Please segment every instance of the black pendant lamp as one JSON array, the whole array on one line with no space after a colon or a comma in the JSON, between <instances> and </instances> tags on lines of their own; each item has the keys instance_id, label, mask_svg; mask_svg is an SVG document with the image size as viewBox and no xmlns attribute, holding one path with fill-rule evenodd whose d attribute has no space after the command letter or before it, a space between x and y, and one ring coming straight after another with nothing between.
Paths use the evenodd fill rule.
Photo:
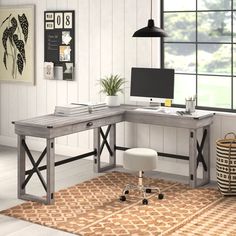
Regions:
<instances>
[{"instance_id":1,"label":"black pendant lamp","mask_svg":"<svg viewBox=\"0 0 236 236\"><path fill-rule=\"evenodd\" d=\"M151 19L148 20L148 24L147 27L142 28L136 31L133 35L133 37L166 37L168 36L166 32L162 29L155 26L154 21L152 18L152 0L151 1Z\"/></svg>"}]
</instances>

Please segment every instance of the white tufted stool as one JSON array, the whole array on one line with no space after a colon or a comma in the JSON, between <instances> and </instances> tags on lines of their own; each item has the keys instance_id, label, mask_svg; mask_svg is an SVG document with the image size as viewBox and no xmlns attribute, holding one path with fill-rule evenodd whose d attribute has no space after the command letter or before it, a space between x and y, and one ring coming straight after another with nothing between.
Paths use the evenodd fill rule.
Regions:
<instances>
[{"instance_id":1,"label":"white tufted stool","mask_svg":"<svg viewBox=\"0 0 236 236\"><path fill-rule=\"evenodd\" d=\"M143 196L143 200L142 201L144 205L148 204L148 200L146 198L146 193L150 193L154 190L155 190L159 193L158 196L159 199L163 199L164 195L163 195L158 187L154 187L144 186L143 183L143 171L151 170L156 169L157 163L157 152L154 150L147 148L131 148L133 149L129 149L124 152L123 161L123 167L130 170L135 171L139 171L139 178L138 185L127 184L124 189L120 198L121 202L126 200L126 196L125 195L129 194L129 190L133 189L137 189L142 192Z\"/></svg>"}]
</instances>

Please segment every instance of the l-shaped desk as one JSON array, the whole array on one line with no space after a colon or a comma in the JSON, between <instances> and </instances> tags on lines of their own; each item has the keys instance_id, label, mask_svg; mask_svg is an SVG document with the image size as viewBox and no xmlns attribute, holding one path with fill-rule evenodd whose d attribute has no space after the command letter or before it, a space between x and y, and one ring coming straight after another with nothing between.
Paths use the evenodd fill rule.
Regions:
<instances>
[{"instance_id":1,"label":"l-shaped desk","mask_svg":"<svg viewBox=\"0 0 236 236\"><path fill-rule=\"evenodd\" d=\"M122 106L89 113L74 117L57 116L53 114L41 116L24 120L12 122L15 124L15 132L18 138L17 146L18 154L18 199L37 201L48 204L54 203L55 170L55 166L61 165L73 161L90 156L94 156L94 172L100 172L116 167L116 150L126 150L128 147L120 147L116 145L116 123L125 121L129 122L165 126L189 129L189 157L172 154L156 152L161 156L173 157L182 159L189 160L189 185L194 188L197 186L197 170L199 162L202 162L203 168L203 176L201 185L208 183L210 179L210 126L213 121L213 113L205 111L198 111L191 115L178 115L173 108L168 108L172 110L166 113L160 112L153 112L137 109L137 106L127 105ZM55 162L55 138L91 129L94 129L94 149L90 152L63 160ZM46 146L38 160L34 159L26 142L26 136L32 136L46 139ZM46 192L46 198L40 197L26 193L26 186L34 173L36 173ZM109 152L109 164L105 166L101 167L101 154L105 146ZM33 166L31 170L26 170L26 153ZM201 142L199 143L197 139L197 129L203 129ZM45 181L41 173L45 168L47 172ZM39 165L46 155L46 166ZM101 128L105 126L107 127L106 132Z\"/></svg>"}]
</instances>

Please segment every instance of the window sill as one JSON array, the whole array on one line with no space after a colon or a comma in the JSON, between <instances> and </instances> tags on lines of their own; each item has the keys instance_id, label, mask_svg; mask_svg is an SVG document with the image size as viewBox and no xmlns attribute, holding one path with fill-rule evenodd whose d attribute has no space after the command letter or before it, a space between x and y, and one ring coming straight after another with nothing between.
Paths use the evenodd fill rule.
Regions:
<instances>
[{"instance_id":1,"label":"window sill","mask_svg":"<svg viewBox=\"0 0 236 236\"><path fill-rule=\"evenodd\" d=\"M230 112L226 112L216 111L212 111L214 112L216 116L222 116L231 117L235 117L236 119L236 113Z\"/></svg>"}]
</instances>

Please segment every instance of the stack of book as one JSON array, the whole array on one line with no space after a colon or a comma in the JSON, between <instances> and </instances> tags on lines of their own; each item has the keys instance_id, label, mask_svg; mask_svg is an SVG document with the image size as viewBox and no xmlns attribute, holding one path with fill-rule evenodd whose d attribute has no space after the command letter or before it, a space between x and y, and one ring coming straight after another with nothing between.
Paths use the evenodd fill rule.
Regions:
<instances>
[{"instance_id":1,"label":"stack of book","mask_svg":"<svg viewBox=\"0 0 236 236\"><path fill-rule=\"evenodd\" d=\"M107 105L106 103L90 103L89 106L89 111L91 112L103 110L109 107Z\"/></svg>"},{"instance_id":2,"label":"stack of book","mask_svg":"<svg viewBox=\"0 0 236 236\"><path fill-rule=\"evenodd\" d=\"M81 114L85 114L89 112L88 107L87 105L75 104L66 104L68 105L56 106L55 109L54 113L55 115L68 116L76 116Z\"/></svg>"},{"instance_id":3,"label":"stack of book","mask_svg":"<svg viewBox=\"0 0 236 236\"><path fill-rule=\"evenodd\" d=\"M86 103L80 103L82 104L77 103L73 103L61 106L56 106L55 109L54 113L55 115L64 116L77 116L83 114L89 113L106 109L107 107L106 103L95 103L90 102Z\"/></svg>"}]
</instances>

